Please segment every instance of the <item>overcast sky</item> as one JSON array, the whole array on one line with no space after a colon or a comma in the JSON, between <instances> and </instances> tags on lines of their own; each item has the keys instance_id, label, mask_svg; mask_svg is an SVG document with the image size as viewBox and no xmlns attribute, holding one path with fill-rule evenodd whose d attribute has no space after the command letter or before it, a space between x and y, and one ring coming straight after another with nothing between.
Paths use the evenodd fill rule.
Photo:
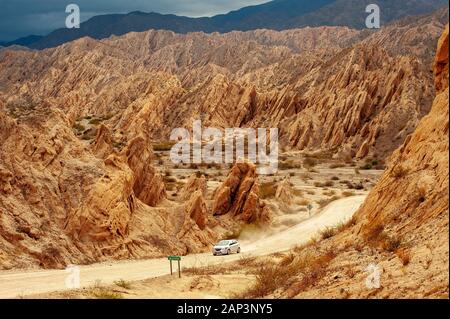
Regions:
<instances>
[{"instance_id":1,"label":"overcast sky","mask_svg":"<svg viewBox=\"0 0 450 319\"><path fill-rule=\"evenodd\" d=\"M66 16L65 9L67 5L73 3L79 5L81 12L81 20L84 21L95 15L111 13L126 13L138 10L146 12L170 13L194 17L203 16L210 16L221 13L225 13L246 6L267 2L270 0L0 0L0 40L7 41L31 34L44 35L58 28L64 27L65 20Z\"/></svg>"}]
</instances>

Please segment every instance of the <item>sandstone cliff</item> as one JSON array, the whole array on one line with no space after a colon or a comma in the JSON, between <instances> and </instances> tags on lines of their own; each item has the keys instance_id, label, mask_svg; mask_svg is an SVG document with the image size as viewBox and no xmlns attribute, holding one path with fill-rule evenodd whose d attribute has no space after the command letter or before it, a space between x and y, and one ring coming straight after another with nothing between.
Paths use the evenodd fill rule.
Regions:
<instances>
[{"instance_id":1,"label":"sandstone cliff","mask_svg":"<svg viewBox=\"0 0 450 319\"><path fill-rule=\"evenodd\" d=\"M350 223L340 227L343 231L310 247L304 248L303 253L313 250L332 252L329 263L321 265L320 276L316 283L306 287L301 279L290 286L285 292L284 296L294 297L373 298L420 298L441 297L448 298L449 242L449 208L448 204L449 180L449 134L448 57L448 24L439 41L433 68L437 93L429 113L420 122L417 128L393 154L388 167ZM379 269L379 287L367 285L367 279L372 275L369 269Z\"/></svg>"}]
</instances>

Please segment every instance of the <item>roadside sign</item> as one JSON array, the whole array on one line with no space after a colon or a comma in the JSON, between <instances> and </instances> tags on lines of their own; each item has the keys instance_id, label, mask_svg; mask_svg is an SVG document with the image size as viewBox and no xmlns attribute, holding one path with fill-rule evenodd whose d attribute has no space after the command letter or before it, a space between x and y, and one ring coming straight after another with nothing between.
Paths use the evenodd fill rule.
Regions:
<instances>
[{"instance_id":1,"label":"roadside sign","mask_svg":"<svg viewBox=\"0 0 450 319\"><path fill-rule=\"evenodd\" d=\"M168 256L168 260L178 261L182 259L181 258L180 256Z\"/></svg>"},{"instance_id":2,"label":"roadside sign","mask_svg":"<svg viewBox=\"0 0 450 319\"><path fill-rule=\"evenodd\" d=\"M168 260L170 261L170 271L171 275L173 274L172 261L177 261L178 265L178 270L179 278L181 278L181 269L180 265L181 257L179 256L168 256Z\"/></svg>"}]
</instances>

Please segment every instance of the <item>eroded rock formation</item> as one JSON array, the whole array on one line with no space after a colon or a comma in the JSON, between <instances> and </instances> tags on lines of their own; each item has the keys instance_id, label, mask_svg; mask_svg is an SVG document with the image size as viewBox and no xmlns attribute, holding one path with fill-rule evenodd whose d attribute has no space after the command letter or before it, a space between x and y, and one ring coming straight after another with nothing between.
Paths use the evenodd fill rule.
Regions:
<instances>
[{"instance_id":1,"label":"eroded rock formation","mask_svg":"<svg viewBox=\"0 0 450 319\"><path fill-rule=\"evenodd\" d=\"M236 163L233 167L223 183L215 192L213 207L213 215L220 215L229 214L234 217L235 216L240 220L248 223L261 222L267 222L270 218L268 209L259 197L259 188L256 173L256 168L254 164L245 162L246 163Z\"/></svg>"}]
</instances>

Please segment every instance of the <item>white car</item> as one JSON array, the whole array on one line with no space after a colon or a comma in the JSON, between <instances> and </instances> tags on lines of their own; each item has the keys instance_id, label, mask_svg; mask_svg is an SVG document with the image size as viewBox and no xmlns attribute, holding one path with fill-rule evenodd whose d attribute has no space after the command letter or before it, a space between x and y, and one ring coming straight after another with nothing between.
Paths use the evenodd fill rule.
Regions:
<instances>
[{"instance_id":1,"label":"white car","mask_svg":"<svg viewBox=\"0 0 450 319\"><path fill-rule=\"evenodd\" d=\"M237 240L222 240L213 247L212 252L214 256L217 255L222 255L226 254L227 255L233 253L240 253L240 245Z\"/></svg>"}]
</instances>

